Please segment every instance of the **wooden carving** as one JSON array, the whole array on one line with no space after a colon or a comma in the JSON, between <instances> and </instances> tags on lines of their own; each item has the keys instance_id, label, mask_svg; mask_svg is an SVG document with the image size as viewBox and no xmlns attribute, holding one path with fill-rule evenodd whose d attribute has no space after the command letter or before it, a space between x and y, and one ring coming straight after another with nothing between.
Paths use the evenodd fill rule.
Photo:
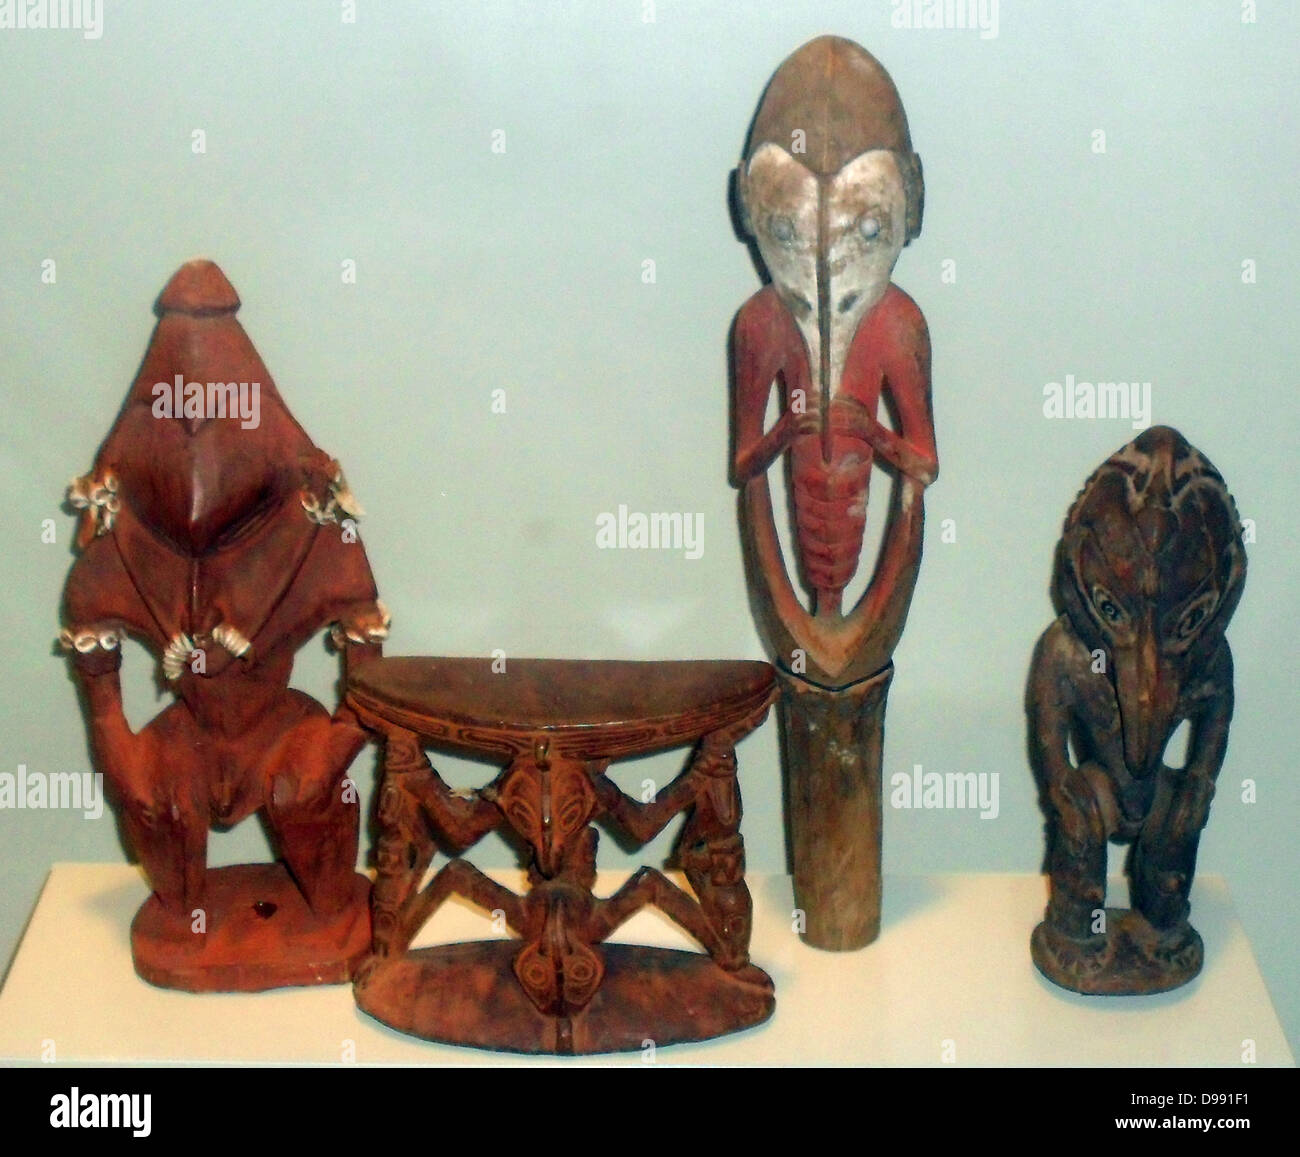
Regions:
<instances>
[{"instance_id":1,"label":"wooden carving","mask_svg":"<svg viewBox=\"0 0 1300 1157\"><path fill-rule=\"evenodd\" d=\"M480 659L388 658L353 673L348 700L361 719L385 738L377 877L373 897L374 956L359 969L354 992L361 1008L394 1028L432 1040L529 1053L598 1053L704 1039L762 1023L774 1009L772 981L748 960L752 904L746 883L735 743L764 719L774 695L771 667L753 662L581 662L512 659L501 673ZM657 869L644 866L608 898L595 897L597 820L644 845L682 812L688 813L674 855L691 888L685 891ZM425 922L455 894L498 916L516 938L410 949ZM503 831L522 851L531 890L522 896L498 883L457 854L422 886L440 841L458 854L493 830ZM650 797L625 795L606 773L611 761L684 745L696 747L685 771ZM606 942L622 923L647 905L658 908L706 949L699 953ZM426 745L506 765L486 786L470 792L451 791L424 754Z\"/></svg>"},{"instance_id":2,"label":"wooden carving","mask_svg":"<svg viewBox=\"0 0 1300 1157\"><path fill-rule=\"evenodd\" d=\"M924 184L898 93L883 67L862 48L846 40L823 36L799 49L778 69L763 97L735 183L744 231L753 238L771 282L741 307L733 333L733 482L741 488L741 525L754 610L779 676L788 810L797 906L805 913L807 942L826 949L860 948L878 935L880 907L881 758L885 707L894 650L904 626L921 557L924 491L938 471L930 396L930 344L921 310L889 277L902 248L920 232ZM897 478L896 493L877 566L862 596L847 610L842 598L860 563L871 476L876 465ZM784 455L792 494L798 570L812 603L806 608L788 572L776 529L767 470ZM779 418L763 430L772 390L778 390Z\"/></svg>"},{"instance_id":3,"label":"wooden carving","mask_svg":"<svg viewBox=\"0 0 1300 1157\"><path fill-rule=\"evenodd\" d=\"M195 260L178 270L158 300L159 320L138 375L88 475L72 482L69 501L81 511L77 542L80 552L65 586L62 639L84 695L93 761L115 798L128 845L139 858L154 892L132 923L135 969L154 984L197 991L242 990L346 980L369 940L368 880L354 872L358 840L358 797L345 773L366 735L346 709L332 715L312 698L288 686L294 653L327 624L350 669L378 655L389 625L353 522L359 512L337 463L315 446L290 414L236 316L239 298L215 263ZM120 685L121 640L130 635L160 658L162 683L175 700L137 733L127 724ZM256 812L264 814L284 862L208 870L205 850L210 826L232 826Z\"/></svg>"},{"instance_id":4,"label":"wooden carving","mask_svg":"<svg viewBox=\"0 0 1300 1157\"><path fill-rule=\"evenodd\" d=\"M1088 480L1069 513L1057 552L1055 590L1060 616L1041 637L1034 656L1028 688L1029 745L1047 822L1050 896L1045 918L1031 936L1034 963L1054 983L1082 993L1125 994L1158 992L1184 984L1200 971L1203 941L1188 920L1198 844L1226 750L1233 700L1232 660L1224 633L1242 593L1247 568L1241 526L1222 477L1176 430L1155 426L1113 455ZM1127 866L1132 910L1105 908L1108 841L1131 844ZM1185 763L1177 768L1166 762L1166 746L1184 719L1190 726Z\"/></svg>"}]
</instances>

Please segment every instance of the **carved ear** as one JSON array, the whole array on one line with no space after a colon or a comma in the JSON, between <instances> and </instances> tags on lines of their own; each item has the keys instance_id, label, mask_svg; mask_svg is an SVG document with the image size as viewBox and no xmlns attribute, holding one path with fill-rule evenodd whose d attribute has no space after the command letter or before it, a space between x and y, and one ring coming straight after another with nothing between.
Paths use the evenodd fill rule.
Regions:
<instances>
[{"instance_id":1,"label":"carved ear","mask_svg":"<svg viewBox=\"0 0 1300 1157\"><path fill-rule=\"evenodd\" d=\"M1235 504L1225 487L1220 487L1219 493L1226 507L1226 512L1232 528L1231 537L1225 548L1228 558L1220 599L1213 612L1213 622L1205 634L1216 632L1222 636L1241 598L1247 573L1247 559L1244 547L1243 532L1237 514Z\"/></svg>"},{"instance_id":2,"label":"carved ear","mask_svg":"<svg viewBox=\"0 0 1300 1157\"><path fill-rule=\"evenodd\" d=\"M743 161L730 173L730 199L734 223L740 235L746 238L753 236L753 228L748 209L747 163Z\"/></svg>"},{"instance_id":3,"label":"carved ear","mask_svg":"<svg viewBox=\"0 0 1300 1157\"><path fill-rule=\"evenodd\" d=\"M922 164L919 154L913 153L908 156L899 158L907 197L906 234L905 244L915 239L921 233L924 203L924 182Z\"/></svg>"}]
</instances>

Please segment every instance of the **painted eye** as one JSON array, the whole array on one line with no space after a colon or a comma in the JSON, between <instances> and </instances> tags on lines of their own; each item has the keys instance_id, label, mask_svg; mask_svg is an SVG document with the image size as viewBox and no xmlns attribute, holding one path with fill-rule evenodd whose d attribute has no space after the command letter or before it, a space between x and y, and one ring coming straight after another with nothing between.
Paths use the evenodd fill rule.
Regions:
<instances>
[{"instance_id":1,"label":"painted eye","mask_svg":"<svg viewBox=\"0 0 1300 1157\"><path fill-rule=\"evenodd\" d=\"M880 230L880 222L876 217L868 215L861 218L858 224L858 228L861 235L865 240L870 241L874 240L879 236Z\"/></svg>"},{"instance_id":2,"label":"painted eye","mask_svg":"<svg viewBox=\"0 0 1300 1157\"><path fill-rule=\"evenodd\" d=\"M795 239L795 230L793 221L788 216L776 216L771 219L769 228L772 235L778 242L784 245L790 244Z\"/></svg>"},{"instance_id":3,"label":"painted eye","mask_svg":"<svg viewBox=\"0 0 1300 1157\"><path fill-rule=\"evenodd\" d=\"M1116 624L1123 622L1128 617L1116 599L1103 587L1098 586L1093 588L1092 601L1094 607L1103 620L1109 623Z\"/></svg>"},{"instance_id":4,"label":"painted eye","mask_svg":"<svg viewBox=\"0 0 1300 1157\"><path fill-rule=\"evenodd\" d=\"M1216 602L1216 597L1212 594L1206 594L1189 606L1180 617L1175 628L1175 637L1180 641L1187 641L1195 635L1208 619Z\"/></svg>"}]
</instances>

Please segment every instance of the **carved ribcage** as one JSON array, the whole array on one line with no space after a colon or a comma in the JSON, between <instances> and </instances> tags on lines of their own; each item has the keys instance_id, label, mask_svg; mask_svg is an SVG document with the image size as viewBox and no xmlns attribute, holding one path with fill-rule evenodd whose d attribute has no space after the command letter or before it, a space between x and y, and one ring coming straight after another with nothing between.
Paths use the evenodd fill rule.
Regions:
<instances>
[{"instance_id":1,"label":"carved ribcage","mask_svg":"<svg viewBox=\"0 0 1300 1157\"><path fill-rule=\"evenodd\" d=\"M794 509L800 560L807 579L819 594L842 592L857 571L863 540L873 451L862 442L838 445L829 464L822 459L819 440L813 435L797 439L793 448L793 475Z\"/></svg>"}]
</instances>

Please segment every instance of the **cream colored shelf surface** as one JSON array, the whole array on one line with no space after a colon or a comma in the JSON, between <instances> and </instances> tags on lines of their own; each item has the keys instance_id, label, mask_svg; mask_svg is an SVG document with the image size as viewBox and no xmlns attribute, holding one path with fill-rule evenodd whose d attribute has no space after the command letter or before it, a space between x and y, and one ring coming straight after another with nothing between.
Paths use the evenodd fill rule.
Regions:
<instances>
[{"instance_id":1,"label":"cream colored shelf surface","mask_svg":"<svg viewBox=\"0 0 1300 1157\"><path fill-rule=\"evenodd\" d=\"M1039 976L1029 958L1028 939L1045 903L1043 879L1027 875L943 875L886 879L883 929L879 941L858 953L833 954L806 947L792 931L789 877L752 875L756 918L751 956L776 982L777 1009L766 1025L716 1041L589 1058L535 1058L427 1043L390 1030L356 1009L348 986L274 990L266 993L194 995L158 989L137 978L130 963L129 924L148 887L131 865L55 864L0 995L0 1061L9 1064L61 1063L122 1065L135 1063L220 1064L600 1065L1185 1066L1292 1066L1294 1062L1224 881L1217 877L1197 878L1192 916L1206 943L1206 965L1200 977L1180 991L1151 997L1087 998L1061 991ZM456 900L442 910L416 944L491 937L493 930L485 913ZM696 947L661 914L647 909L625 924L616 939L672 947ZM597 892L607 895L627 873L602 874ZM505 884L518 887L521 873L493 873ZM1112 882L1111 900L1123 900L1122 885Z\"/></svg>"}]
</instances>

